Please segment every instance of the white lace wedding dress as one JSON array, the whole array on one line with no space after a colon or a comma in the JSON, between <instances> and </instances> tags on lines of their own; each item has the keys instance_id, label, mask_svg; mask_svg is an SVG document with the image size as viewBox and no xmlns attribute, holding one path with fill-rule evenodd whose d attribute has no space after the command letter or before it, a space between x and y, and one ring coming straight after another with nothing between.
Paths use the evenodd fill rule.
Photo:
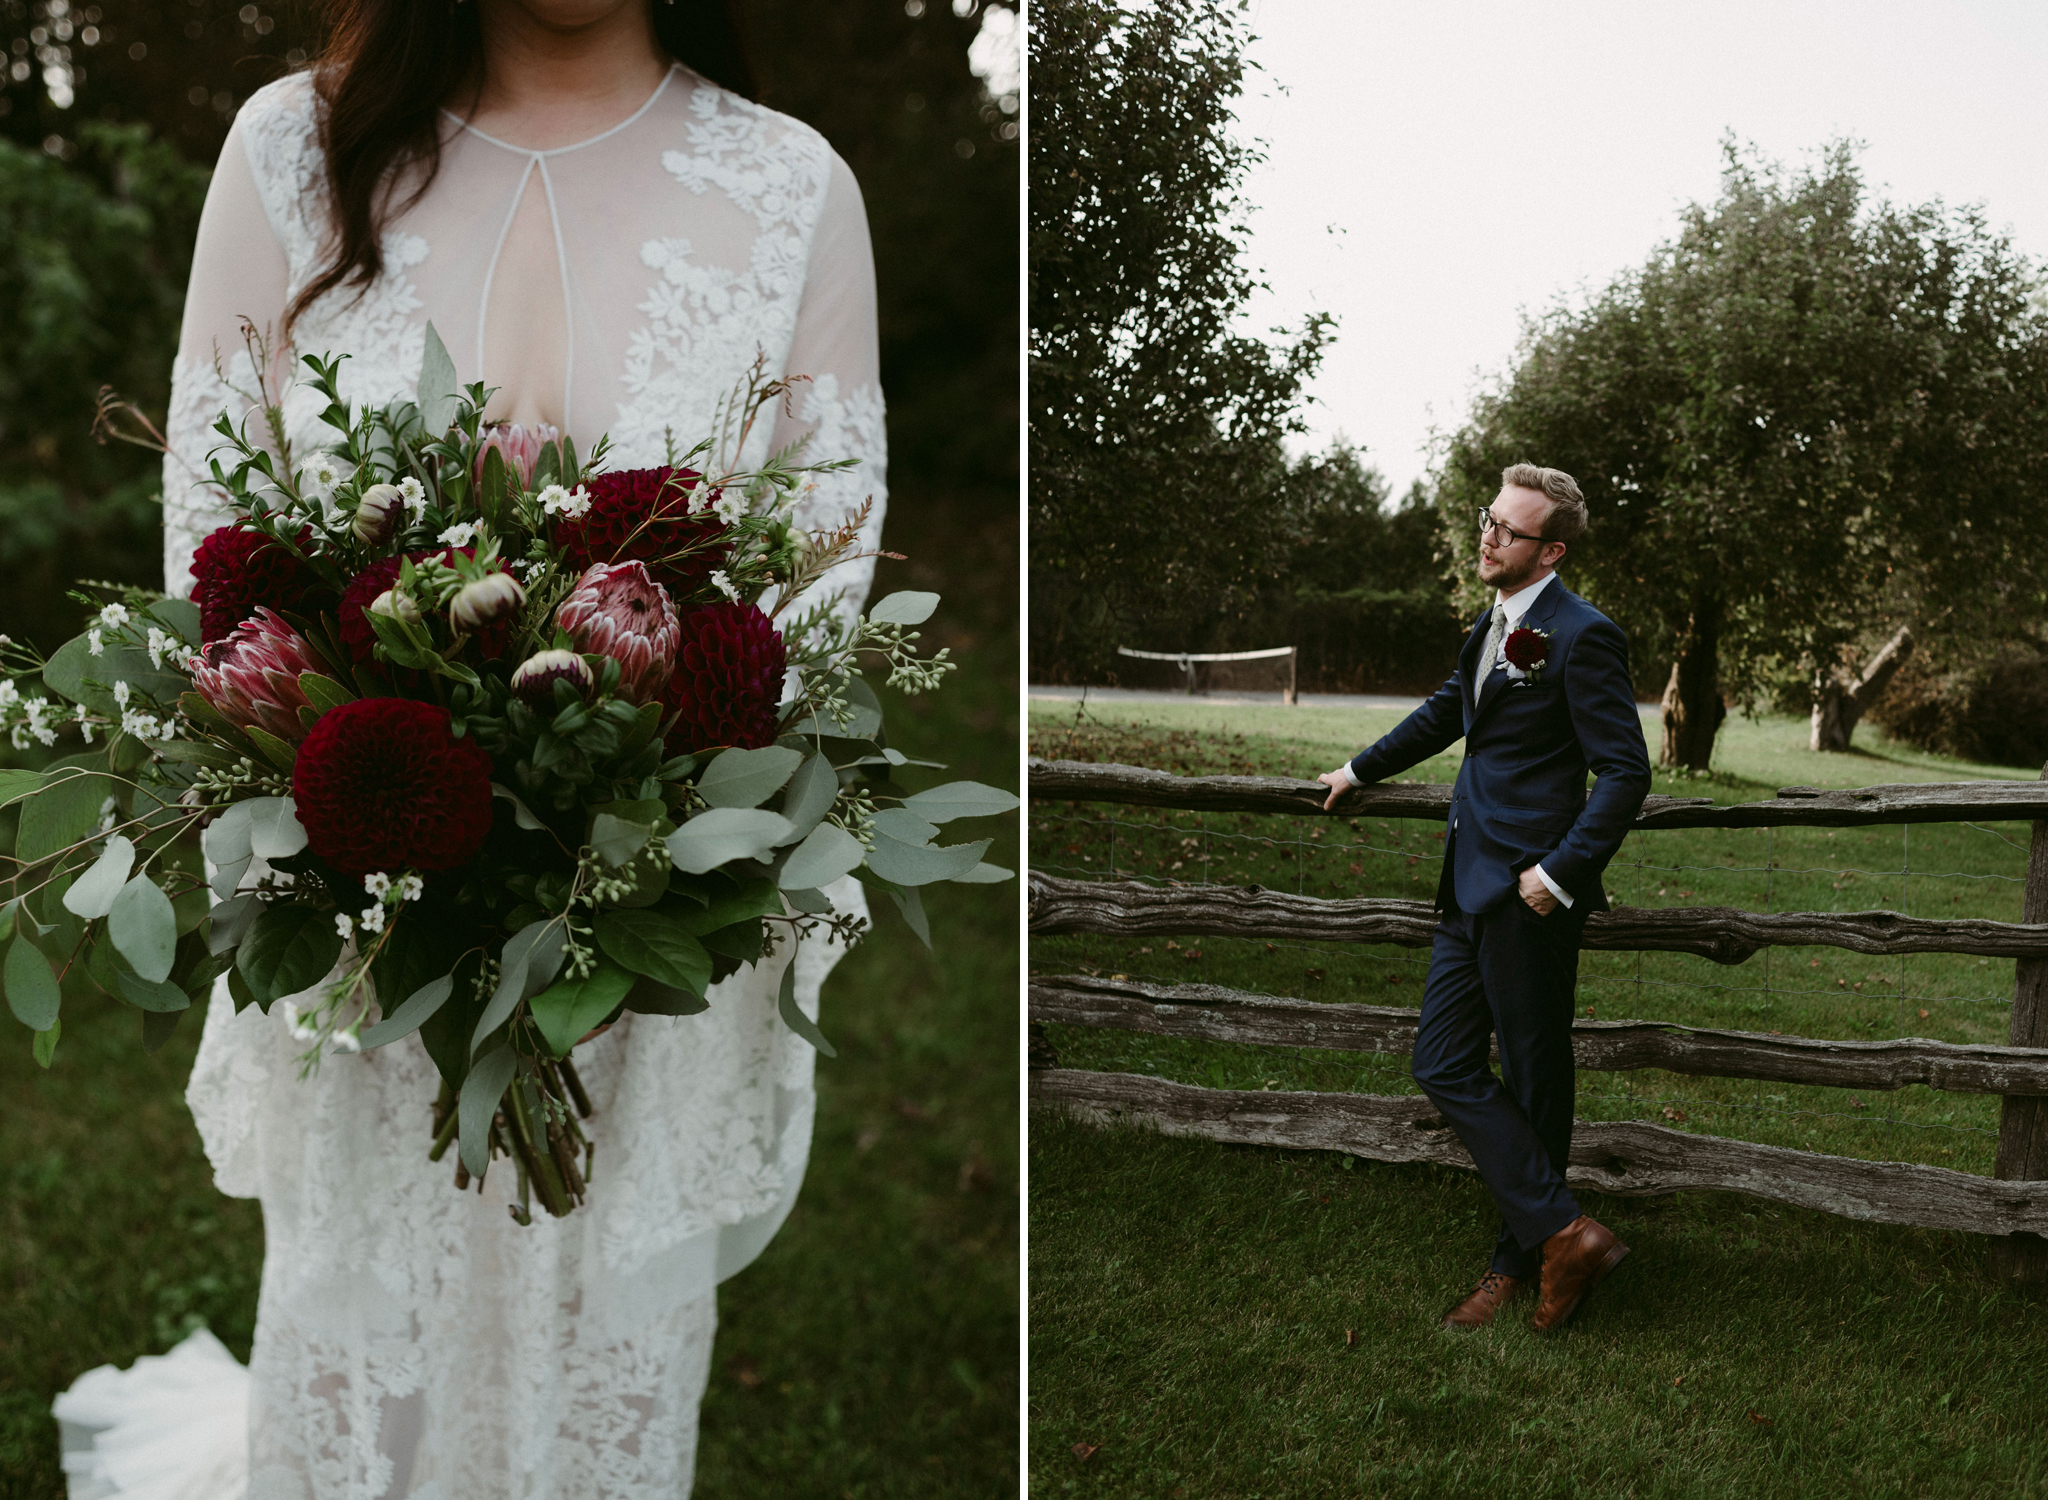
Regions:
<instances>
[{"instance_id":1,"label":"white lace wedding dress","mask_svg":"<svg viewBox=\"0 0 2048 1500\"><path fill-rule=\"evenodd\" d=\"M482 1193L455 1191L450 1163L425 1160L437 1076L416 1036L360 1057L332 1056L306 1081L279 1010L236 1013L222 988L213 996L187 1097L222 1192L262 1200L267 1240L254 1349L246 1376L215 1345L89 1375L60 1400L74 1494L223 1499L245 1478L250 1500L627 1500L688 1494L715 1320L714 1286L757 1256L789 1212L805 1169L814 1108L812 1051L776 1017L781 958L715 985L707 1012L688 1018L632 1016L577 1052L598 1142L590 1201L567 1218L520 1227L507 1214L515 1174L493 1169ZM872 494L869 546L879 534L884 446L870 250L859 192L848 170L814 131L675 68L635 115L588 142L532 151L447 120L440 169L426 195L387 228L384 272L362 297L330 293L298 319L298 351L348 353L340 381L349 397L378 402L413 393L431 318L463 380L503 385L491 415L560 424L585 452L608 431L614 469L661 464L668 431L686 449L760 351L772 372L809 375L790 413L752 435L750 463L809 429L817 456L859 458L858 469L822 480L802 505L808 524L834 521ZM226 143L202 220L173 391L165 481L167 587L185 592L193 549L222 519L203 476L215 418L245 415L254 379L237 320L273 323L321 264L324 182L310 82L301 74L263 89L244 106ZM838 948L808 941L796 954L798 1000L811 1015ZM286 403L294 443L321 440L311 391ZM857 609L873 576L871 559L834 577ZM830 894L864 912L850 878Z\"/></svg>"}]
</instances>

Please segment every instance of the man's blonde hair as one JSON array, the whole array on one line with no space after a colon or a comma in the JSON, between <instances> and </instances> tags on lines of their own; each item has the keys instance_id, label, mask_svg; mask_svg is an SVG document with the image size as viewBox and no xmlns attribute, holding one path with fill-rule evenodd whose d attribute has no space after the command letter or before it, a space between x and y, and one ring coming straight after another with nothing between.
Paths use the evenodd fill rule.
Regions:
<instances>
[{"instance_id":1,"label":"man's blonde hair","mask_svg":"<svg viewBox=\"0 0 2048 1500\"><path fill-rule=\"evenodd\" d=\"M1574 545L1589 531L1590 525L1586 502L1573 477L1560 470L1527 463L1516 463L1502 470L1502 486L1540 491L1552 502L1542 528L1542 540Z\"/></svg>"}]
</instances>

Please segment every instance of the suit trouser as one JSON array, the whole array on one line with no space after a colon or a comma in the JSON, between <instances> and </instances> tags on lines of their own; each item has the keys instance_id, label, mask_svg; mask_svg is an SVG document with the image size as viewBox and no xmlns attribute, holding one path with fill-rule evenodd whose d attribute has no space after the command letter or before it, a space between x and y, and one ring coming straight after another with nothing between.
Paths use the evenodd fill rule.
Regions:
<instances>
[{"instance_id":1,"label":"suit trouser","mask_svg":"<svg viewBox=\"0 0 2048 1500\"><path fill-rule=\"evenodd\" d=\"M1492 1268L1513 1277L1538 1274L1542 1243L1582 1212L1565 1183L1574 1111L1575 1073L1570 1034L1583 913L1562 907L1541 917L1512 893L1485 913L1446 909L1437 928L1413 1055L1412 1074L1470 1152L1502 1215ZM1498 1036L1501 1065L1498 1079L1489 1067L1489 1036Z\"/></svg>"}]
</instances>

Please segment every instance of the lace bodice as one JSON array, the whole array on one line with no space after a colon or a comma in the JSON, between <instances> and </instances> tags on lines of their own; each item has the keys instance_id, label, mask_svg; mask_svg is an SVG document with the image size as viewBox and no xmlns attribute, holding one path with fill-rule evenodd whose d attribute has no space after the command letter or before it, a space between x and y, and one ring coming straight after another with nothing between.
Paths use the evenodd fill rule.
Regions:
<instances>
[{"instance_id":1,"label":"lace bodice","mask_svg":"<svg viewBox=\"0 0 2048 1500\"><path fill-rule=\"evenodd\" d=\"M187 1097L223 1191L264 1200L267 1248L251 1382L252 1496L672 1496L685 1490L710 1337L711 1289L758 1254L790 1209L803 1175L812 1125L814 1055L775 1014L783 953L712 987L710 1010L689 1018L630 1016L577 1055L598 1108L591 1200L571 1218L520 1228L506 1217L512 1174L494 1169L481 1193L460 1194L424 1153L436 1075L415 1037L361 1057L335 1057L301 1081L280 1011L236 1013L223 988L214 995ZM707 432L720 401L761 353L772 372L810 376L789 410L749 439L747 464L811 430L819 457L856 457L859 468L822 478L801 503L805 524L835 522L871 494L870 549L880 534L884 462L872 267L860 195L847 168L812 130L675 69L633 117L587 142L530 152L448 120L440 173L384 236L385 272L365 291L327 293L301 314L293 338L300 352L347 354L340 385L350 399L380 402L413 393L429 319L455 358L460 379L504 386L493 414L562 425L585 454L608 431L614 469L654 465ZM298 75L253 95L228 137L202 219L173 390L164 478L167 588L188 591L192 550L224 517L204 478L216 417L246 418L256 377L238 330L242 318L273 327L322 261L324 182L309 80ZM798 1004L812 1014L838 948L808 941L796 952ZM324 439L311 391L286 400L286 430L298 456ZM829 580L857 608L873 574L870 560ZM829 892L841 909L866 910L850 878Z\"/></svg>"}]
</instances>

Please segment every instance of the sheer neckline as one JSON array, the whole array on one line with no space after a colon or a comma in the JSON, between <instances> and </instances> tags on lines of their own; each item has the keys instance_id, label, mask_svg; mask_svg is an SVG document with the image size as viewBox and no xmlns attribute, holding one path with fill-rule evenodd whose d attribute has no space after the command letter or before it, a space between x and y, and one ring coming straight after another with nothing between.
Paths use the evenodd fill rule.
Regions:
<instances>
[{"instance_id":1,"label":"sheer neckline","mask_svg":"<svg viewBox=\"0 0 2048 1500\"><path fill-rule=\"evenodd\" d=\"M480 130L463 118L444 108L443 113L461 129L490 144L529 158L545 158L579 150L602 141L628 128L648 112L661 97L681 68L672 63L660 82L644 103L625 119L597 134L576 142L544 150L517 145Z\"/></svg>"}]
</instances>

